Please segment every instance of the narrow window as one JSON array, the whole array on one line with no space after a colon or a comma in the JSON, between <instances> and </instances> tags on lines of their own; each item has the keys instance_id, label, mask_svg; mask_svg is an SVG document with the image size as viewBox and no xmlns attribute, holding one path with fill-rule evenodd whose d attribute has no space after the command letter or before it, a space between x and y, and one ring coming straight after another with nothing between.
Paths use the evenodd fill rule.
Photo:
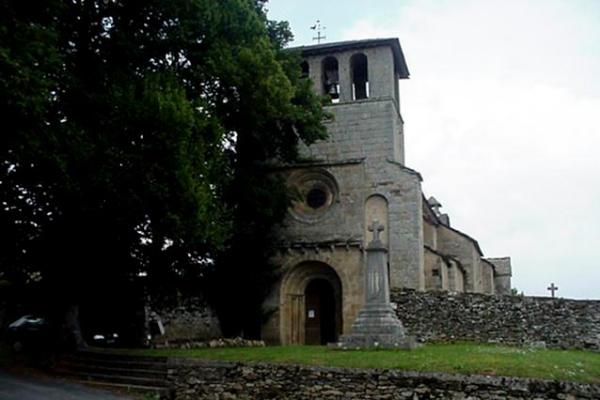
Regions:
<instances>
[{"instance_id":1,"label":"narrow window","mask_svg":"<svg viewBox=\"0 0 600 400\"><path fill-rule=\"evenodd\" d=\"M301 64L301 77L304 78L308 78L309 76L309 65L307 61L303 61Z\"/></svg>"},{"instance_id":2,"label":"narrow window","mask_svg":"<svg viewBox=\"0 0 600 400\"><path fill-rule=\"evenodd\" d=\"M340 95L339 75L338 66L338 61L333 57L327 57L322 61L323 81L323 87L324 93L330 97L332 103L338 103Z\"/></svg>"},{"instance_id":3,"label":"narrow window","mask_svg":"<svg viewBox=\"0 0 600 400\"><path fill-rule=\"evenodd\" d=\"M352 82L352 96L353 100L365 99L369 97L368 67L367 56L361 53L352 56L350 61Z\"/></svg>"}]
</instances>

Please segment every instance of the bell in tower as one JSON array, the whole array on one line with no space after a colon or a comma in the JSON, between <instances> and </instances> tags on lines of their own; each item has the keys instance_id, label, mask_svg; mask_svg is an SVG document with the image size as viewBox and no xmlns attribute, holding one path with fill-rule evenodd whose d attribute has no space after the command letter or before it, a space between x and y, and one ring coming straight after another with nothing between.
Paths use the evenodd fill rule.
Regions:
<instances>
[{"instance_id":1,"label":"bell in tower","mask_svg":"<svg viewBox=\"0 0 600 400\"><path fill-rule=\"evenodd\" d=\"M324 92L330 96L332 103L336 103L339 102L340 94L339 80L338 61L333 57L326 57L323 61L323 80Z\"/></svg>"}]
</instances>

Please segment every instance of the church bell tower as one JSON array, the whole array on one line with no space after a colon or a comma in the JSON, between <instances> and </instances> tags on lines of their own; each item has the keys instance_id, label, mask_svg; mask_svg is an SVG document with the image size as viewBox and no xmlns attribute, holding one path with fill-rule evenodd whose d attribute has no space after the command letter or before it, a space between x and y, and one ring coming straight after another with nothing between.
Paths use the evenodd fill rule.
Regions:
<instances>
[{"instance_id":1,"label":"church bell tower","mask_svg":"<svg viewBox=\"0 0 600 400\"><path fill-rule=\"evenodd\" d=\"M335 115L335 120L328 126L329 140L310 147L308 153L316 158L335 160L363 157L385 157L404 164L404 146L403 123L400 111L399 83L410 76L398 39L375 39L315 45L300 48L304 57L303 72L311 78L316 92L329 98L332 104L327 110Z\"/></svg>"},{"instance_id":2,"label":"church bell tower","mask_svg":"<svg viewBox=\"0 0 600 400\"><path fill-rule=\"evenodd\" d=\"M281 251L275 259L282 269L282 278L264 307L276 310L263 330L263 337L270 342L286 344L321 344L334 341L347 332L364 304L365 294L366 246L373 238L368 226L375 220L381 222L383 235L379 240L387 248L390 287L424 288L422 198L419 174L404 165L404 136L399 97L401 80L410 77L399 41L395 39L375 39L313 45L294 49L301 52L303 74L311 79L315 91L327 99L326 110L334 117L326 123L329 138L301 149L308 162L282 166L278 172L301 194L277 233L281 240Z\"/></svg>"}]
</instances>

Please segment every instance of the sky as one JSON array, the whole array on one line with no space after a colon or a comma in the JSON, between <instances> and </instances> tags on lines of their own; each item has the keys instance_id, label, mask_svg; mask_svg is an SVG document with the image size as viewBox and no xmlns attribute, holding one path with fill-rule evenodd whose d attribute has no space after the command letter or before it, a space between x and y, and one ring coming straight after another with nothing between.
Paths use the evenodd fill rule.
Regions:
<instances>
[{"instance_id":1,"label":"sky","mask_svg":"<svg viewBox=\"0 0 600 400\"><path fill-rule=\"evenodd\" d=\"M426 196L434 196L444 205L441 211L449 214L452 226L477 239L486 257L511 256L513 269L512 286L528 295L549 296L547 288L552 281L558 288L557 297L600 299L600 0L379 0L363 1L269 0L269 19L288 20L296 37L291 46L312 44L314 32L308 28L319 19L324 26L325 42L386 37L399 38L410 72L410 79L400 82L401 110L405 125L406 165L420 172L424 178L423 189Z\"/></svg>"}]
</instances>

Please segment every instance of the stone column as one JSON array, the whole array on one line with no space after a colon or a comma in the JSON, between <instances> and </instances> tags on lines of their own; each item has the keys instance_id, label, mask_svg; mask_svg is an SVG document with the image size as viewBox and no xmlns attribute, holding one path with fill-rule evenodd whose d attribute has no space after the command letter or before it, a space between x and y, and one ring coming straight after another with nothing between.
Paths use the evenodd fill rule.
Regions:
<instances>
[{"instance_id":1,"label":"stone column","mask_svg":"<svg viewBox=\"0 0 600 400\"><path fill-rule=\"evenodd\" d=\"M391 348L413 348L417 346L415 340L407 335L406 331L391 306L390 299L388 271L387 266L387 249L379 237L384 228L377 220L368 228L373 234L373 239L366 248L367 255L366 276L365 304L352 326L350 334L342 336L335 347L344 349L359 348L372 348L376 347Z\"/></svg>"}]
</instances>

